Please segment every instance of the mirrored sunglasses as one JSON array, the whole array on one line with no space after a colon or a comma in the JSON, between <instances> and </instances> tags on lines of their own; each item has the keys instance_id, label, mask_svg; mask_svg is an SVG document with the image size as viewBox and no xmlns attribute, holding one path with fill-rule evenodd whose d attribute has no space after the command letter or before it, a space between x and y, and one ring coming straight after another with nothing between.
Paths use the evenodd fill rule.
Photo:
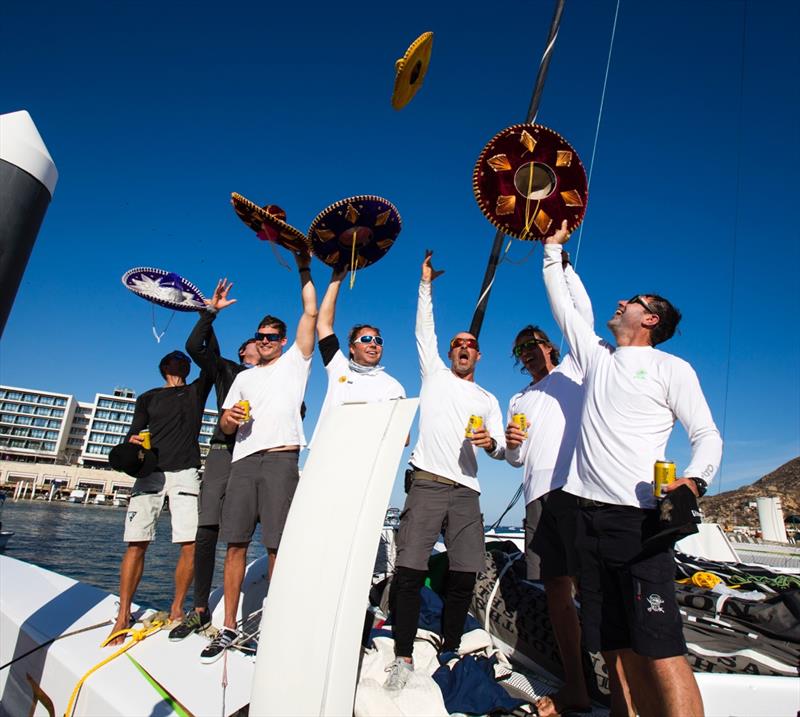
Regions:
<instances>
[{"instance_id":1,"label":"mirrored sunglasses","mask_svg":"<svg viewBox=\"0 0 800 717\"><path fill-rule=\"evenodd\" d=\"M513 355L518 358L525 352L540 344L549 344L548 340L537 338L533 338L516 345L513 349Z\"/></svg>"},{"instance_id":2,"label":"mirrored sunglasses","mask_svg":"<svg viewBox=\"0 0 800 717\"><path fill-rule=\"evenodd\" d=\"M384 342L383 338L380 336L366 335L362 335L354 340L354 343L369 344L374 342L378 346L383 346Z\"/></svg>"},{"instance_id":3,"label":"mirrored sunglasses","mask_svg":"<svg viewBox=\"0 0 800 717\"><path fill-rule=\"evenodd\" d=\"M478 341L473 338L453 338L450 343L450 350L454 349L458 347L478 350Z\"/></svg>"}]
</instances>

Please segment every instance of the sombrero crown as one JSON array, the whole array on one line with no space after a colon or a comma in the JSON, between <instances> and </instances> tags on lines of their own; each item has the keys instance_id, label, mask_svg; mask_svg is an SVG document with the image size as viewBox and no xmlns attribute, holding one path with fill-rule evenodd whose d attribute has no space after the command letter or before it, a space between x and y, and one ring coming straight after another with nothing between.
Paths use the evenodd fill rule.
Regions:
<instances>
[{"instance_id":1,"label":"sombrero crown","mask_svg":"<svg viewBox=\"0 0 800 717\"><path fill-rule=\"evenodd\" d=\"M481 210L491 223L508 235L522 239L537 240L553 233L566 218L570 233L582 222L585 213L588 196L586 175L578 154L561 135L544 126L532 124L521 124L506 128L492 138L478 157L473 174L473 187L475 196Z\"/></svg>"}]
</instances>

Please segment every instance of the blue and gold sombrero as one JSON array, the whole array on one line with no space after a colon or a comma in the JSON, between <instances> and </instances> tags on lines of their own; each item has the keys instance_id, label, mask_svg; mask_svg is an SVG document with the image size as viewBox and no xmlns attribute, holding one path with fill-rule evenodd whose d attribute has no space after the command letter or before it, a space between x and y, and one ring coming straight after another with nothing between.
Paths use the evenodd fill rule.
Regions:
<instances>
[{"instance_id":1,"label":"blue and gold sombrero","mask_svg":"<svg viewBox=\"0 0 800 717\"><path fill-rule=\"evenodd\" d=\"M187 312L200 310L206 307L205 298L195 285L177 274L156 268L148 267L139 267L127 271L122 277L122 282L125 287L137 295L151 302L170 309Z\"/></svg>"},{"instance_id":2,"label":"blue and gold sombrero","mask_svg":"<svg viewBox=\"0 0 800 717\"><path fill-rule=\"evenodd\" d=\"M308 233L314 255L330 266L354 271L373 264L385 255L394 243L402 228L402 220L396 207L386 199L371 195L360 195L341 200L324 209L312 222Z\"/></svg>"}]
</instances>

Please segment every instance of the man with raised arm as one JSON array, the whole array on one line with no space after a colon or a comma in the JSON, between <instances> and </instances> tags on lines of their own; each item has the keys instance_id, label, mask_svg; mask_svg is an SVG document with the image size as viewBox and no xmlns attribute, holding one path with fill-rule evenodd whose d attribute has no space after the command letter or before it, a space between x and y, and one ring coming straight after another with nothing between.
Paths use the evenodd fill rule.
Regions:
<instances>
[{"instance_id":1,"label":"man with raised arm","mask_svg":"<svg viewBox=\"0 0 800 717\"><path fill-rule=\"evenodd\" d=\"M194 609L187 613L181 623L169 632L170 641L180 641L194 632L204 630L211 622L208 605L216 556L221 509L230 470L235 435L225 435L218 423L211 438L200 489L194 559ZM238 362L222 357L213 326L218 313L237 301L228 297L232 284L225 279L220 279L206 308L199 312L200 316L186 343L186 351L198 366L213 378L218 408L221 412L224 400L237 374L244 369L253 367L260 361L255 339L251 337L239 347Z\"/></svg>"},{"instance_id":2,"label":"man with raised arm","mask_svg":"<svg viewBox=\"0 0 800 717\"><path fill-rule=\"evenodd\" d=\"M359 324L352 327L348 335L348 359L340 349L339 339L334 332L334 321L337 300L342 280L346 274L346 270L334 269L328 288L320 305L317 327L318 345L328 377L328 386L317 426L331 408L349 402L372 402L404 398L406 394L401 384L386 372L380 363L383 353L383 339L379 328L371 324Z\"/></svg>"},{"instance_id":3,"label":"man with raised arm","mask_svg":"<svg viewBox=\"0 0 800 717\"><path fill-rule=\"evenodd\" d=\"M224 402L220 425L224 433L236 436L229 479L222 510L219 538L227 543L224 573L224 627L201 654L201 662L215 662L237 639L236 617L245 568L246 552L257 523L261 523L262 541L269 555L269 575L273 570L284 526L298 481L298 454L305 441L302 424L301 407L311 365L317 316L316 295L310 272L310 256L305 253L295 255L300 274L303 312L298 324L294 343L284 352L287 341L286 324L270 314L261 320L256 334L259 363L254 369L238 373Z\"/></svg>"},{"instance_id":4,"label":"man with raised arm","mask_svg":"<svg viewBox=\"0 0 800 717\"><path fill-rule=\"evenodd\" d=\"M477 338L468 332L458 332L449 343L449 367L439 356L432 306L432 281L443 273L430 266L432 252L428 251L422 264L416 320L416 337L421 373L419 437L411 456L413 476L401 518L397 544L396 569L391 597L396 658L388 668L387 689L403 689L413 669L413 647L420 611L420 591L426 576L431 551L446 521L445 535L449 564L442 619L442 653L458 650L477 574L484 566L484 528L479 504L480 488L477 478L477 451L482 448L493 458L502 460L505 446L502 416L496 397L474 382L475 369L480 356ZM471 417L480 417L482 425L468 432Z\"/></svg>"},{"instance_id":5,"label":"man with raised arm","mask_svg":"<svg viewBox=\"0 0 800 717\"><path fill-rule=\"evenodd\" d=\"M576 497L561 490L566 482L578 432L583 396L583 375L571 353L561 358L558 348L539 326L529 325L520 330L515 339L512 354L533 380L509 401L506 434L506 460L515 467L523 466L523 484L526 507L525 534L527 577L531 580L542 580L545 589L548 611L564 669L565 684L557 694L544 697L536 703L537 713L543 717L590 708L590 702L582 667L580 626L573 596L573 583L578 573L574 542L578 511ZM590 300L581 281L570 265L568 255L564 252L563 271L570 298L582 319L591 327L594 322ZM525 415L526 425L512 422L513 416Z\"/></svg>"},{"instance_id":6,"label":"man with raised arm","mask_svg":"<svg viewBox=\"0 0 800 717\"><path fill-rule=\"evenodd\" d=\"M680 477L667 490L687 490L700 497L720 465L722 442L696 375L688 363L654 347L672 337L681 316L671 303L657 294L641 294L620 302L608 324L617 346L602 341L579 314L572 301L561 265L561 246L569 239L565 221L559 231L545 239L543 275L552 311L584 376L585 397L574 459L564 490L577 496L580 510L577 543L581 565L580 584L583 634L589 651L619 651L635 705L640 714L692 717L704 714L701 696L685 654L681 618L674 595L674 557L671 548L643 552L643 543L653 534L658 516L652 483L654 462L664 459L666 446L676 419L685 427L692 447L692 458Z\"/></svg>"}]
</instances>

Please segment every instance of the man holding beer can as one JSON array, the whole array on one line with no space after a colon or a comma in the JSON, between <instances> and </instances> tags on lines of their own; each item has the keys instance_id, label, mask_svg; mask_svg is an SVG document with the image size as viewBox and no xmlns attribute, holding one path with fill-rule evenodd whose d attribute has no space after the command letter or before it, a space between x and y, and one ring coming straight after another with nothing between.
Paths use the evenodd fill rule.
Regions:
<instances>
[{"instance_id":1,"label":"man holding beer can","mask_svg":"<svg viewBox=\"0 0 800 717\"><path fill-rule=\"evenodd\" d=\"M225 435L218 423L211 437L200 489L194 560L194 607L184 617L181 623L169 632L170 641L182 640L194 632L203 630L212 623L208 605L216 558L221 508L229 476L235 435ZM221 278L201 314L186 342L186 351L196 364L213 378L218 409L220 409L237 373L258 363L259 355L252 337L243 342L238 351L238 362L223 357L212 325L220 312L237 302L228 296L233 284Z\"/></svg>"},{"instance_id":2,"label":"man holding beer can","mask_svg":"<svg viewBox=\"0 0 800 717\"><path fill-rule=\"evenodd\" d=\"M230 474L222 508L219 538L227 544L224 572L224 627L201 654L201 661L208 664L215 661L237 640L236 617L245 568L246 552L257 523L261 522L262 540L269 557L269 573L272 574L284 526L299 478L298 465L299 450L306 444L302 423L301 408L311 365L317 316L316 294L310 271L311 256L306 253L297 253L295 257L299 269L303 312L298 324L294 343L285 351L287 325L279 318L269 315L263 318L254 337L259 355L258 366L237 375L224 401L220 425L225 434L235 436Z\"/></svg>"},{"instance_id":3,"label":"man holding beer can","mask_svg":"<svg viewBox=\"0 0 800 717\"><path fill-rule=\"evenodd\" d=\"M512 353L521 370L531 376L532 381L509 401L506 435L506 460L513 466L523 468L523 486L526 505L525 522L525 546L528 580L542 580L545 588L548 611L564 669L565 684L558 693L540 699L535 705L542 717L588 708L590 701L583 672L580 645L580 626L573 596L575 580L578 574L578 562L575 550L575 534L578 512L576 497L561 490L566 482L578 432L583 397L582 372L570 353L561 358L558 347L539 326L527 325L519 331L514 341ZM571 267L565 251L564 277L576 310L589 327L594 326L590 300L580 280Z\"/></svg>"},{"instance_id":4,"label":"man holding beer can","mask_svg":"<svg viewBox=\"0 0 800 717\"><path fill-rule=\"evenodd\" d=\"M620 656L638 713L685 717L703 714L702 699L689 664L674 589L674 553L668 546L643 551L643 545L657 530L658 513L653 488L653 465L664 458L666 446L676 419L685 427L691 446L691 460L681 476L665 488L666 492L687 491L700 497L720 465L722 442L696 375L688 362L654 348L673 336L682 315L666 298L650 292L619 301L608 325L617 345L602 340L576 310L561 266L561 250L569 235L565 221L559 231L545 239L543 276L553 314L584 377L585 396L573 463L564 490L577 496L580 509L578 536L582 628L587 649ZM618 685L611 684L612 698L620 698Z\"/></svg>"},{"instance_id":5,"label":"man holding beer can","mask_svg":"<svg viewBox=\"0 0 800 717\"><path fill-rule=\"evenodd\" d=\"M168 496L172 529L172 541L181 545L175 573L175 590L170 612L170 620L182 620L183 604L194 574L194 555L201 459L198 438L204 409L214 378L204 369L196 380L187 385L191 362L188 356L179 351L173 351L162 358L158 367L166 385L145 392L137 398L132 421L126 439L130 443L144 447L148 442L158 458L155 472L136 479L126 515L124 539L127 544L120 571L120 608L112 633L129 628L131 602L142 575L146 550L154 537L157 520ZM108 644L118 646L124 639L119 636Z\"/></svg>"},{"instance_id":6,"label":"man holding beer can","mask_svg":"<svg viewBox=\"0 0 800 717\"><path fill-rule=\"evenodd\" d=\"M430 553L446 521L445 536L449 565L442 620L443 641L440 648L443 653L458 650L477 574L484 566L484 529L479 503L480 488L477 478L477 450L482 449L493 458L502 460L505 444L501 412L496 397L474 382L475 369L480 356L477 338L467 332L458 332L449 343L449 367L439 356L433 316L432 281L444 272L432 269L430 250L423 260L416 319L416 336L422 379L418 441L411 455L413 477L401 517L397 545L396 567L391 598L396 658L388 668L387 689L402 690L413 670L413 647L420 611L420 591L426 576Z\"/></svg>"}]
</instances>

